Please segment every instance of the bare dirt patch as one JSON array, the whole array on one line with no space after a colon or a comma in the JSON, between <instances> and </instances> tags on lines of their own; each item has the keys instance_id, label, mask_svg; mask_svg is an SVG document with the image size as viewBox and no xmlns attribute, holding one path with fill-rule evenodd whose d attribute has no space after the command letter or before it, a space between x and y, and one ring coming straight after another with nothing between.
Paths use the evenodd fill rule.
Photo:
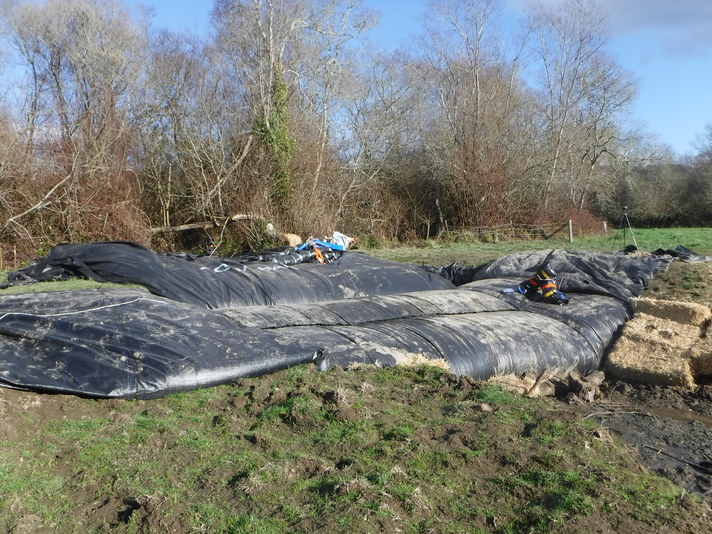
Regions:
<instances>
[{"instance_id":1,"label":"bare dirt patch","mask_svg":"<svg viewBox=\"0 0 712 534\"><path fill-rule=\"evenodd\" d=\"M704 498L712 505L712 386L701 386L694 390L619 382L607 382L604 400L590 410L587 414L618 435L635 448L645 465L653 471L671 480L687 490Z\"/></svg>"}]
</instances>

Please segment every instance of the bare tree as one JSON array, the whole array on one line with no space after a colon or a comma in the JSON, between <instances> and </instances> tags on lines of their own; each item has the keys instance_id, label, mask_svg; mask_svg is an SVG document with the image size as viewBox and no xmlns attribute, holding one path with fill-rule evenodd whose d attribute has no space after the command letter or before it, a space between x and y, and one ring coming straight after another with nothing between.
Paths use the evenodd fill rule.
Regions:
<instances>
[{"instance_id":1,"label":"bare tree","mask_svg":"<svg viewBox=\"0 0 712 534\"><path fill-rule=\"evenodd\" d=\"M531 33L534 37L532 46L539 69L538 83L542 134L542 149L545 155L542 165L540 197L544 208L550 208L554 199L563 202L568 201L580 210L584 207L593 181L595 167L603 155L613 155L620 140L619 120L635 96L635 87L614 59L606 53L607 35L607 20L604 14L594 6L580 0L552 4L532 4L529 20Z\"/></svg>"},{"instance_id":2,"label":"bare tree","mask_svg":"<svg viewBox=\"0 0 712 534\"><path fill-rule=\"evenodd\" d=\"M293 134L302 143L306 141L300 131L308 132L316 138L312 145L311 165L303 170L303 176L294 176L298 181L296 210L305 210L314 196L338 196L342 200L347 193L342 193L343 180L333 174L340 174L337 140L345 137L345 131L350 131L343 120L343 111L346 106L345 102L354 97L353 87L361 84L357 67L358 60L351 44L373 25L373 16L359 7L360 2L337 0L322 0L317 2L311 2L302 37L293 47L294 71L296 75L294 107L298 108L299 126L292 128ZM342 210L337 208L332 214L332 227L340 216Z\"/></svg>"},{"instance_id":3,"label":"bare tree","mask_svg":"<svg viewBox=\"0 0 712 534\"><path fill-rule=\"evenodd\" d=\"M154 171L152 175L160 202L163 222L174 215L183 221L195 218L219 218L229 215L228 199L234 186L235 164L239 165L239 153L249 150L250 138L241 139L237 130L241 124L231 116L229 102L233 99L234 91L223 81L220 65L210 47L193 37L163 32L154 43L152 59L149 65L146 101L146 125L144 138L149 142L159 143L150 151L154 158L152 166L163 169L164 176Z\"/></svg>"},{"instance_id":4,"label":"bare tree","mask_svg":"<svg viewBox=\"0 0 712 534\"><path fill-rule=\"evenodd\" d=\"M597 175L596 170L601 161L609 161L617 157L626 141L621 126L622 118L636 95L635 84L615 60L603 53L592 62L588 70L582 78L582 89L584 96L576 114L576 126L570 134L574 140L574 148L578 160L568 175L570 201L580 210L586 207L589 194L606 175Z\"/></svg>"},{"instance_id":5,"label":"bare tree","mask_svg":"<svg viewBox=\"0 0 712 534\"><path fill-rule=\"evenodd\" d=\"M130 143L132 90L139 75L142 62L145 29L135 23L118 1L99 2L94 0L48 0L44 3L22 2L13 5L7 16L11 37L17 53L24 61L28 74L23 113L26 118L25 139L25 154L34 158L33 173L40 173L34 195L22 211L8 218L4 226L17 226L22 218L30 214L50 214L56 229L67 238L121 234L120 226L128 230L140 217L132 208L136 185L128 166L128 152Z\"/></svg>"},{"instance_id":6,"label":"bare tree","mask_svg":"<svg viewBox=\"0 0 712 534\"><path fill-rule=\"evenodd\" d=\"M290 48L295 44L307 23L307 6L305 2L281 0L216 0L213 19L217 32L217 47L228 58L233 82L241 91L241 104L250 121L252 131L258 134L267 165L264 169L271 180L271 197L275 207L281 215L285 215L293 187L290 168L293 146L293 140L289 131L289 109L288 104L293 76L289 63Z\"/></svg>"},{"instance_id":7,"label":"bare tree","mask_svg":"<svg viewBox=\"0 0 712 534\"><path fill-rule=\"evenodd\" d=\"M712 123L708 123L702 134L697 137L696 142L697 153L691 163L693 181L687 195L688 209L694 214L690 223L698 225L710 225L712 221Z\"/></svg>"},{"instance_id":8,"label":"bare tree","mask_svg":"<svg viewBox=\"0 0 712 534\"><path fill-rule=\"evenodd\" d=\"M519 74L524 40L515 40L509 50L500 39L501 31L499 20L502 5L494 0L481 0L470 2L441 0L431 2L425 26L426 33L421 41L420 58L413 66L420 74L424 89L430 96L432 106L441 112L436 120L423 123L432 153L432 160L441 164L437 172L447 176L450 210L459 222L466 224L486 224L502 218L508 219L517 203L511 195L514 181L523 173L523 134L527 132L516 123L522 118L519 111L525 96L521 89Z\"/></svg>"},{"instance_id":9,"label":"bare tree","mask_svg":"<svg viewBox=\"0 0 712 534\"><path fill-rule=\"evenodd\" d=\"M423 221L430 220L437 195L435 190L437 181L427 172L423 173L423 159L425 155L421 142L418 122L423 116L423 101L409 82L407 62L397 55L379 56L363 62L363 74L358 89L354 91L342 119L346 127L339 143L342 165L335 204L338 208L336 215L355 232L397 238L415 237L414 230Z\"/></svg>"},{"instance_id":10,"label":"bare tree","mask_svg":"<svg viewBox=\"0 0 712 534\"><path fill-rule=\"evenodd\" d=\"M338 169L336 150L332 142L341 107L340 101L348 87L351 71L349 42L357 38L369 25L368 17L359 9L359 2L347 0L324 0L308 2L300 0L217 0L213 19L217 30L217 52L227 59L229 79L240 91L234 104L255 136L255 147L251 155L250 167L269 179L266 189L270 212L287 230L298 226L299 213L310 213L313 198L329 190L325 169ZM294 157L298 151L299 161Z\"/></svg>"}]
</instances>

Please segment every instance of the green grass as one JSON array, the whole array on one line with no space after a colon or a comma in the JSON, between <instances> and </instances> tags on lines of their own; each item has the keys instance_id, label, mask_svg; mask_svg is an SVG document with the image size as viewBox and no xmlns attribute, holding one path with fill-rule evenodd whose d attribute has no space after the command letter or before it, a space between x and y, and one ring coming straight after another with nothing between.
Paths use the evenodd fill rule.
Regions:
<instances>
[{"instance_id":1,"label":"green grass","mask_svg":"<svg viewBox=\"0 0 712 534\"><path fill-rule=\"evenodd\" d=\"M78 290L102 288L113 288L124 287L141 288L141 286L129 284L102 283L84 279L77 278L63 281L56 281L35 283L23 285L13 286L0 290L0 296L3 294L11 294L33 292L69 290ZM7 281L7 272L0 271L0 281Z\"/></svg>"},{"instance_id":2,"label":"green grass","mask_svg":"<svg viewBox=\"0 0 712 534\"><path fill-rule=\"evenodd\" d=\"M553 249L586 250L613 252L623 250L623 237L622 232L616 235L616 230L609 231L608 236L575 237L572 243L563 239L515 241L505 241L494 243L460 242L452 243L442 243L435 240L423 241L398 247L365 249L367 253L390 260L431 265L439 265L443 263L455 261L465 264L477 265L505 255L518 252ZM634 235L639 249L651 252L659 248L670 249L682 245L700 254L712 255L712 228L673 228L671 229L634 229ZM631 236L627 233L626 244L631 244Z\"/></svg>"},{"instance_id":3,"label":"green grass","mask_svg":"<svg viewBox=\"0 0 712 534\"><path fill-rule=\"evenodd\" d=\"M22 431L24 438L2 442L0 456L0 531L10 531L24 518L37 516L39 523L60 532L126 532L169 531L174 523L187 532L380 532L398 529L404 532L557 532L561 525L583 525L588 517L614 524L622 506L642 523L663 524L676 521L684 513L696 518L701 509L694 503L678 504L683 491L656 477L640 472L627 450L619 446L606 447L591 439L591 423L555 413L551 401L528 399L430 367L386 369L368 368L320 373L306 365L268 377L242 380L234 384L146 401L95 401L75 399L66 419L43 421ZM112 514L86 515L101 502L112 502ZM345 411L357 397L366 402L358 415ZM473 405L486 402L494 409L490 414L473 409ZM624 500L614 511L608 503Z\"/></svg>"}]
</instances>

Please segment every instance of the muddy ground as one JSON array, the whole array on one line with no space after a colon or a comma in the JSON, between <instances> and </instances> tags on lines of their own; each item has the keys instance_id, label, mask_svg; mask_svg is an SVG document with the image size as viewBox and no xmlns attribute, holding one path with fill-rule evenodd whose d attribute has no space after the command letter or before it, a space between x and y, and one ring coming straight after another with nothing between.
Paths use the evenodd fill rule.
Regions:
<instances>
[{"instance_id":1,"label":"muddy ground","mask_svg":"<svg viewBox=\"0 0 712 534\"><path fill-rule=\"evenodd\" d=\"M696 533L712 532L709 526L712 428L705 424L712 415L712 389L707 385L694 392L608 381L601 385L603 396L591 403L574 402L566 394L554 400L554 409L536 409L534 419L524 419L508 401L483 400L483 383L439 370L404 370L379 376L374 368L321 374L311 366L287 387L276 388L264 378L247 379L219 388L213 397L206 391L198 409L169 398L145 401L99 400L0 389L0 434L22 446L23 456L50 456L49 467L64 480L60 491L83 519L60 525L32 512L20 494L6 502L14 519L5 525L5 532L16 534L63 532L245 532L433 532L562 532ZM229 526L197 527L190 500L170 501L162 492L138 489L149 483L131 478L144 470L143 464L154 465L152 476L164 478L175 487L199 473L200 492L229 510L250 510L249 517L284 517L285 509L299 510L304 516L281 528L251 523L243 518ZM519 486L522 477L535 479L549 472L581 473L593 492L612 505L604 514L584 513L586 508L544 514L536 504L550 502L538 484ZM629 498L628 473L643 473L645 467L708 501L706 512L685 495L637 516L640 499ZM133 444L134 450L120 449L116 464L101 475L82 467L82 454L92 443L119 439ZM178 445L187 439L212 439L225 433L219 448L231 458L265 457L251 467L250 461L202 466L208 451L198 452ZM158 422L179 412L200 425L201 438ZM90 421L101 422L101 430L89 437L50 430L58 420L79 431ZM343 441L327 441L334 423L340 428L361 427L364 416L369 423ZM603 425L583 433L572 425L586 417ZM439 476L431 461L423 463L422 454L447 459ZM630 454L621 453L611 434L619 435L628 445ZM463 416L456 423L439 424L443 414ZM310 432L322 437L306 441L308 452L300 442ZM372 472L374 465L385 466L378 477ZM601 470L600 460L618 466ZM321 500L334 500L322 510ZM304 399L302 410L294 399ZM412 472L420 461L422 472ZM285 371L275 377L284 382ZM330 414L320 421L319 412Z\"/></svg>"},{"instance_id":2,"label":"muddy ground","mask_svg":"<svg viewBox=\"0 0 712 534\"><path fill-rule=\"evenodd\" d=\"M598 421L612 432L618 435L638 453L644 465L652 471L671 480L692 493L702 496L712 505L712 385L703 385L692 391L671 387L643 385L612 380L602 383L602 398L590 404L579 407L584 416Z\"/></svg>"},{"instance_id":3,"label":"muddy ground","mask_svg":"<svg viewBox=\"0 0 712 534\"><path fill-rule=\"evenodd\" d=\"M610 379L601 385L601 398L589 405L581 407L587 417L594 419L621 437L637 451L643 462L650 470L668 478L689 491L702 496L712 504L712 377L698 377L695 389L649 385ZM642 297L666 301L696 303L712 308L712 265L708 263L687 263L676 261L667 270L654 279ZM711 331L708 323L703 329L708 337Z\"/></svg>"},{"instance_id":4,"label":"muddy ground","mask_svg":"<svg viewBox=\"0 0 712 534\"><path fill-rule=\"evenodd\" d=\"M712 502L712 377L698 377L698 386L692 390L613 381L604 384L602 397L597 406L591 406L591 415L635 447L648 468L670 479L690 491L703 495L708 502ZM649 298L696 303L712 308L712 265L708 263L694 263L674 262L669 269L654 279L642 296ZM705 328L708 338L711 331L709 323Z\"/></svg>"},{"instance_id":5,"label":"muddy ground","mask_svg":"<svg viewBox=\"0 0 712 534\"><path fill-rule=\"evenodd\" d=\"M712 385L702 385L694 390L632 383L609 379L600 386L601 397L591 403L572 402L565 394L557 398L562 412L574 411L582 417L592 419L622 438L640 457L643 464L652 471L671 480L688 491L704 498L712 507ZM113 404L124 405L125 401L113 400L90 403L77 397L62 395L44 395L0 388L0 433L7 439L19 438L26 440L35 431L34 427L27 428L28 418L44 422L76 417L79 413L84 417L91 416L94 410L101 415L111 413ZM135 408L138 412L151 400L135 403Z\"/></svg>"}]
</instances>

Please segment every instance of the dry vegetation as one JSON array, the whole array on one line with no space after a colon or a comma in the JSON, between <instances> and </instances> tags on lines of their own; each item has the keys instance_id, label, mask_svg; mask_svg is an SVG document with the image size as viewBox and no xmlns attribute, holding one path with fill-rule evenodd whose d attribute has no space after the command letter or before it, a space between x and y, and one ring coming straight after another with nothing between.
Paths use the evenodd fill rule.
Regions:
<instances>
[{"instance_id":1,"label":"dry vegetation","mask_svg":"<svg viewBox=\"0 0 712 534\"><path fill-rule=\"evenodd\" d=\"M702 136L698 155L678 165L664 149L650 146L626 128L625 116L635 97L635 83L606 50L607 26L601 12L582 0L543 6L533 3L515 32L505 33L500 1L490 0L433 2L419 36L397 53L379 53L362 45L378 17L348 0L217 0L212 3L212 33L200 36L179 34L153 27L119 0L91 2L85 0L3 1L0 52L13 65L12 96L0 102L0 253L6 265L16 252L24 261L58 243L127 238L163 250L196 248L213 239L224 251L266 248L275 238L266 229L269 222L280 232L328 236L334 229L365 238L406 240L436 235L453 226L468 228L522 223L536 226L574 219L579 227L591 226L595 215L616 222L625 203L639 224L707 224L710 220L710 139Z\"/></svg>"}]
</instances>

